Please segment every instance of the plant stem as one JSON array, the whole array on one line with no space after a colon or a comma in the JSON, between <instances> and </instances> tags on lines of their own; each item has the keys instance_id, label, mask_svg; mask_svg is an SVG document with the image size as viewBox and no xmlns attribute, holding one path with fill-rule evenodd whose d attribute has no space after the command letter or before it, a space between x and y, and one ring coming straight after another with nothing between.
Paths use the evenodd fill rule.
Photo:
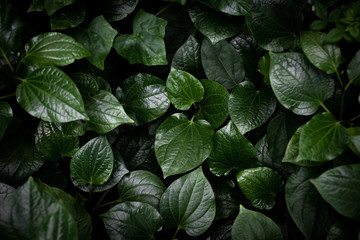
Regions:
<instances>
[{"instance_id":1,"label":"plant stem","mask_svg":"<svg viewBox=\"0 0 360 240\"><path fill-rule=\"evenodd\" d=\"M113 201L100 205L95 207L94 210L102 207L110 205L114 203L122 202L122 200L120 199L118 199Z\"/></svg>"},{"instance_id":2,"label":"plant stem","mask_svg":"<svg viewBox=\"0 0 360 240\"><path fill-rule=\"evenodd\" d=\"M322 108L327 112L331 114L330 110L324 105L325 104L321 102L319 103Z\"/></svg>"},{"instance_id":3,"label":"plant stem","mask_svg":"<svg viewBox=\"0 0 360 240\"><path fill-rule=\"evenodd\" d=\"M109 191L111 189L108 189L102 196L98 202L95 207L96 209L98 207L106 195Z\"/></svg>"},{"instance_id":4,"label":"plant stem","mask_svg":"<svg viewBox=\"0 0 360 240\"><path fill-rule=\"evenodd\" d=\"M354 117L350 120L351 122L356 120L356 119L360 118L360 114L358 114L358 115Z\"/></svg>"},{"instance_id":5,"label":"plant stem","mask_svg":"<svg viewBox=\"0 0 360 240\"><path fill-rule=\"evenodd\" d=\"M351 84L353 82L350 80L345 87L345 91L347 91L347 90Z\"/></svg>"},{"instance_id":6,"label":"plant stem","mask_svg":"<svg viewBox=\"0 0 360 240\"><path fill-rule=\"evenodd\" d=\"M170 239L175 239L178 232L178 231L182 228L178 227L175 232L172 238Z\"/></svg>"},{"instance_id":7,"label":"plant stem","mask_svg":"<svg viewBox=\"0 0 360 240\"><path fill-rule=\"evenodd\" d=\"M342 82L341 77L337 68L335 68L335 71L338 79L340 83L341 87L344 87Z\"/></svg>"},{"instance_id":8,"label":"plant stem","mask_svg":"<svg viewBox=\"0 0 360 240\"><path fill-rule=\"evenodd\" d=\"M159 11L159 12L154 15L157 16L168 9L169 8L174 4L172 3L171 3L165 7Z\"/></svg>"},{"instance_id":9,"label":"plant stem","mask_svg":"<svg viewBox=\"0 0 360 240\"><path fill-rule=\"evenodd\" d=\"M12 73L14 73L14 69L9 60L7 57L7 56L4 51L0 48L1 53L2 55L5 59L9 66L9 68L10 68Z\"/></svg>"},{"instance_id":10,"label":"plant stem","mask_svg":"<svg viewBox=\"0 0 360 240\"><path fill-rule=\"evenodd\" d=\"M0 100L11 97L16 95L16 93L12 93L12 94L1 96L0 95Z\"/></svg>"}]
</instances>

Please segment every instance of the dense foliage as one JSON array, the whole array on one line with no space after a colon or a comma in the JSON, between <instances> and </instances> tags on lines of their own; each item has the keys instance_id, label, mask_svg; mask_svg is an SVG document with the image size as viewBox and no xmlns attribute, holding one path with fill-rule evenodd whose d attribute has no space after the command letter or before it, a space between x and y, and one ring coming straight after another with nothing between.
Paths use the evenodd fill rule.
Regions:
<instances>
[{"instance_id":1,"label":"dense foliage","mask_svg":"<svg viewBox=\"0 0 360 240\"><path fill-rule=\"evenodd\" d=\"M292 239L360 239L360 126L360 2L353 0L187 0L146 1L142 0L34 0L30 1L0 0L0 235L2 239Z\"/></svg>"}]
</instances>

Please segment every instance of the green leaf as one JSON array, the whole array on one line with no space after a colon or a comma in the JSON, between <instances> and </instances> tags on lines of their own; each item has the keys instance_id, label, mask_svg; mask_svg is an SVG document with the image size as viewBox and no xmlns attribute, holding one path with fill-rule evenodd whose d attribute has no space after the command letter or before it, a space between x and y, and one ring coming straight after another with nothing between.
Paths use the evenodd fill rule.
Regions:
<instances>
[{"instance_id":1,"label":"green leaf","mask_svg":"<svg viewBox=\"0 0 360 240\"><path fill-rule=\"evenodd\" d=\"M272 219L261 213L254 211L249 210L240 205L240 212L236 218L231 231L231 235L233 240L258 239L263 239L282 240L283 238L280 229L277 225Z\"/></svg>"},{"instance_id":2,"label":"green leaf","mask_svg":"<svg viewBox=\"0 0 360 240\"><path fill-rule=\"evenodd\" d=\"M239 131L233 124L231 120L227 125L219 130L214 134L213 141L213 146L212 151L207 161L207 162L212 173L217 176L228 175L232 169L236 169L237 171L258 166L257 161L257 155L256 151L254 147Z\"/></svg>"},{"instance_id":3,"label":"green leaf","mask_svg":"<svg viewBox=\"0 0 360 240\"><path fill-rule=\"evenodd\" d=\"M43 0L45 9L47 13L49 16L51 15L58 10L75 2L77 0L63 0L59 1L49 0Z\"/></svg>"},{"instance_id":4,"label":"green leaf","mask_svg":"<svg viewBox=\"0 0 360 240\"><path fill-rule=\"evenodd\" d=\"M76 121L63 123L56 123L56 127L66 135L77 136L81 136L85 134L86 130L86 122L85 124L83 123L79 120Z\"/></svg>"},{"instance_id":5,"label":"green leaf","mask_svg":"<svg viewBox=\"0 0 360 240\"><path fill-rule=\"evenodd\" d=\"M127 59L131 63L129 64L140 63L150 66L155 65L166 65L168 64L166 56L165 44L163 39L165 35L165 28L168 22L151 14L147 13L143 10L139 10L135 17L133 21L133 34L123 34L117 37L114 43L114 47L118 54Z\"/></svg>"},{"instance_id":6,"label":"green leaf","mask_svg":"<svg viewBox=\"0 0 360 240\"><path fill-rule=\"evenodd\" d=\"M239 83L244 80L245 73L244 69L244 65L241 57L235 50L228 42L224 40L220 41L213 45L211 43L207 38L204 38L201 48L201 58L202 62L207 78L211 80L215 81L219 83L227 89L231 89Z\"/></svg>"},{"instance_id":7,"label":"green leaf","mask_svg":"<svg viewBox=\"0 0 360 240\"><path fill-rule=\"evenodd\" d=\"M4 202L7 197L8 197L8 195L15 191L15 190L16 189L11 186L4 183L1 183L0 181L0 203Z\"/></svg>"},{"instance_id":8,"label":"green leaf","mask_svg":"<svg viewBox=\"0 0 360 240\"><path fill-rule=\"evenodd\" d=\"M350 128L347 128L349 135L349 139L350 141L349 146L352 151L357 155L360 156L360 127L354 127Z\"/></svg>"},{"instance_id":9,"label":"green leaf","mask_svg":"<svg viewBox=\"0 0 360 240\"><path fill-rule=\"evenodd\" d=\"M110 177L113 170L114 160L114 156L111 148L105 136L100 136L93 139L88 142L78 150L72 158L70 163L70 167L72 180L75 186L90 184L90 191L92 185L101 185L105 183Z\"/></svg>"},{"instance_id":10,"label":"green leaf","mask_svg":"<svg viewBox=\"0 0 360 240\"><path fill-rule=\"evenodd\" d=\"M215 129L221 126L229 116L228 111L228 104L229 94L227 90L222 86L218 83L214 81L206 79L202 79L201 82L203 86L205 91L204 96L201 102L197 104L200 110L196 113L196 120L200 119L204 119L209 122L214 129Z\"/></svg>"},{"instance_id":11,"label":"green leaf","mask_svg":"<svg viewBox=\"0 0 360 240\"><path fill-rule=\"evenodd\" d=\"M332 28L328 33L325 38L325 42L328 43L334 43L339 42L344 36L345 38L346 33L345 29L341 28Z\"/></svg>"},{"instance_id":12,"label":"green leaf","mask_svg":"<svg viewBox=\"0 0 360 240\"><path fill-rule=\"evenodd\" d=\"M287 53L270 53L271 60L270 69L270 78L271 86L277 98L282 105L296 114L303 115L310 115L315 113L320 105L326 100L332 96L334 89L334 81L319 70L314 67L311 63L309 63L303 54L292 52Z\"/></svg>"},{"instance_id":13,"label":"green leaf","mask_svg":"<svg viewBox=\"0 0 360 240\"><path fill-rule=\"evenodd\" d=\"M244 134L260 126L267 121L269 117L273 114L276 106L276 100L270 88L266 88L260 91L261 90L256 90L255 86L252 82L245 81L236 86L232 91L229 98L228 109L231 119L240 132Z\"/></svg>"},{"instance_id":14,"label":"green leaf","mask_svg":"<svg viewBox=\"0 0 360 240\"><path fill-rule=\"evenodd\" d=\"M323 113L314 116L304 127L300 135L299 146L299 154L296 161L305 160L309 160L318 162L322 162L332 160L338 156L344 151L347 146L349 139L348 133L346 128L341 125L335 118L332 114L328 113Z\"/></svg>"},{"instance_id":15,"label":"green leaf","mask_svg":"<svg viewBox=\"0 0 360 240\"><path fill-rule=\"evenodd\" d=\"M74 4L69 7L59 11L54 14L50 17L50 20L51 30L61 30L69 28L73 28L79 25L83 22L84 22L86 14L86 10L83 4Z\"/></svg>"},{"instance_id":16,"label":"green leaf","mask_svg":"<svg viewBox=\"0 0 360 240\"><path fill-rule=\"evenodd\" d=\"M17 100L22 107L31 115L46 121L55 122L68 122L88 118L86 114L82 98L76 86L68 76L62 71L57 68L50 66L49 67L34 69L27 74L25 79L22 79L22 83L17 86L16 93Z\"/></svg>"},{"instance_id":17,"label":"green leaf","mask_svg":"<svg viewBox=\"0 0 360 240\"><path fill-rule=\"evenodd\" d=\"M81 93L82 94L84 95L89 94L95 94L98 92L99 88L98 84L94 76L90 74L78 72L70 75L71 78L74 82Z\"/></svg>"},{"instance_id":18,"label":"green leaf","mask_svg":"<svg viewBox=\"0 0 360 240\"><path fill-rule=\"evenodd\" d=\"M324 237L332 224L334 216L331 206L324 201L309 180L322 174L323 168L306 168L302 167L297 173L291 175L286 183L285 194L286 205L291 217L301 232L305 235L306 239L318 239Z\"/></svg>"},{"instance_id":19,"label":"green leaf","mask_svg":"<svg viewBox=\"0 0 360 240\"><path fill-rule=\"evenodd\" d=\"M258 69L260 73L264 76L264 82L268 85L270 85L270 76L269 78L270 70L270 63L271 61L270 56L271 55L267 54L263 56L258 63Z\"/></svg>"},{"instance_id":20,"label":"green leaf","mask_svg":"<svg viewBox=\"0 0 360 240\"><path fill-rule=\"evenodd\" d=\"M160 200L160 213L166 227L176 227L179 229L184 229L189 236L198 236L205 232L210 226L215 216L216 207L214 194L210 184L204 175L201 167L181 177L173 182L166 190Z\"/></svg>"},{"instance_id":21,"label":"green leaf","mask_svg":"<svg viewBox=\"0 0 360 240\"><path fill-rule=\"evenodd\" d=\"M247 16L251 14L250 12L251 6L251 0L245 0L241 1L235 0L200 0L200 2L204 3L211 7L220 11L227 14L238 16Z\"/></svg>"},{"instance_id":22,"label":"green leaf","mask_svg":"<svg viewBox=\"0 0 360 240\"><path fill-rule=\"evenodd\" d=\"M255 208L268 210L274 207L275 203L274 197L281 191L283 186L283 182L279 174L273 170L269 168L265 167L256 167L258 168L247 169L240 171L237 175L237 180L240 188L246 197L251 203Z\"/></svg>"},{"instance_id":23,"label":"green leaf","mask_svg":"<svg viewBox=\"0 0 360 240\"><path fill-rule=\"evenodd\" d=\"M95 9L103 14L106 20L110 22L114 22L119 21L125 18L131 13L134 11L138 3L138 0L101 0L103 1L96 2L95 5Z\"/></svg>"},{"instance_id":24,"label":"green leaf","mask_svg":"<svg viewBox=\"0 0 360 240\"><path fill-rule=\"evenodd\" d=\"M360 63L360 50L358 51L357 51L352 59L349 64L347 70L347 74L349 79L351 83L356 85L360 85L360 71L358 67Z\"/></svg>"},{"instance_id":25,"label":"green leaf","mask_svg":"<svg viewBox=\"0 0 360 240\"><path fill-rule=\"evenodd\" d=\"M177 70L172 67L169 75L166 82L166 86L168 97L171 102L177 109L182 110L186 110L190 108L193 103L199 102L203 99L204 95L204 89L200 81L190 74L181 70Z\"/></svg>"},{"instance_id":26,"label":"green leaf","mask_svg":"<svg viewBox=\"0 0 360 240\"><path fill-rule=\"evenodd\" d=\"M209 38L212 44L214 44L222 40L233 36L240 31L243 24L240 19L228 16L227 15L202 5L199 4L189 7L189 14L192 21L195 27L204 35Z\"/></svg>"},{"instance_id":27,"label":"green leaf","mask_svg":"<svg viewBox=\"0 0 360 240\"><path fill-rule=\"evenodd\" d=\"M101 215L100 216L104 223L107 232L111 240L120 239L132 239L136 240L141 239L154 239L154 234L162 229L162 220L160 215L155 208L148 204L140 202L123 202L125 203L120 203L111 208L109 211Z\"/></svg>"},{"instance_id":28,"label":"green leaf","mask_svg":"<svg viewBox=\"0 0 360 240\"><path fill-rule=\"evenodd\" d=\"M340 48L333 44L325 44L324 39L325 41L326 34L319 32L313 32L310 31L306 32L301 32L300 41L301 47L305 54L312 64L321 70L329 74L336 72L338 67L341 63L342 59Z\"/></svg>"},{"instance_id":29,"label":"green leaf","mask_svg":"<svg viewBox=\"0 0 360 240\"><path fill-rule=\"evenodd\" d=\"M122 106L116 98L115 96L108 92L103 90L99 90L96 95L87 97L85 100L85 106L86 112L90 119L87 124L88 128L94 130L99 133L105 133L109 132L114 129L118 126L122 124L134 122L125 112Z\"/></svg>"},{"instance_id":30,"label":"green leaf","mask_svg":"<svg viewBox=\"0 0 360 240\"><path fill-rule=\"evenodd\" d=\"M28 13L33 12L45 11L44 0L32 0L32 1L27 11Z\"/></svg>"},{"instance_id":31,"label":"green leaf","mask_svg":"<svg viewBox=\"0 0 360 240\"><path fill-rule=\"evenodd\" d=\"M205 120L189 121L184 114L180 114L175 114L167 118L161 125L156 132L155 145L155 152L157 160L163 172L164 178L173 175L186 172L200 165L210 155L212 144L213 129L209 123Z\"/></svg>"},{"instance_id":32,"label":"green leaf","mask_svg":"<svg viewBox=\"0 0 360 240\"><path fill-rule=\"evenodd\" d=\"M1 101L0 102L0 140L4 134L7 127L11 121L13 116L13 112L11 107L7 102Z\"/></svg>"},{"instance_id":33,"label":"green leaf","mask_svg":"<svg viewBox=\"0 0 360 240\"><path fill-rule=\"evenodd\" d=\"M317 178L312 180L311 181L319 192L323 199L329 203L336 211L345 216L352 219L360 221L360 191L358 185L360 178L360 164L351 164L347 165L343 165L327 171L325 172Z\"/></svg>"},{"instance_id":34,"label":"green leaf","mask_svg":"<svg viewBox=\"0 0 360 240\"><path fill-rule=\"evenodd\" d=\"M25 50L26 54L23 60L26 65L33 66L44 67L48 65L65 66L73 63L76 59L80 59L91 55L89 51L81 44L71 37L67 35L61 33L53 32L45 33L36 36L31 39L30 42L25 45Z\"/></svg>"},{"instance_id":35,"label":"green leaf","mask_svg":"<svg viewBox=\"0 0 360 240\"><path fill-rule=\"evenodd\" d=\"M116 95L119 99L129 117L134 120L137 125L141 125L147 122L149 122L158 118L166 112L170 105L170 102L168 98L164 81L156 77L149 74L138 73L126 79L119 87L116 91Z\"/></svg>"},{"instance_id":36,"label":"green leaf","mask_svg":"<svg viewBox=\"0 0 360 240\"><path fill-rule=\"evenodd\" d=\"M255 0L252 5L251 16L246 18L246 24L250 29L258 45L267 50L275 52L280 52L292 47L296 38L296 34L301 28L303 20L303 16L302 11L299 11L301 8L296 0L282 0L278 1L268 0Z\"/></svg>"},{"instance_id":37,"label":"green leaf","mask_svg":"<svg viewBox=\"0 0 360 240\"><path fill-rule=\"evenodd\" d=\"M141 170L136 170L138 171L133 171L128 174L124 176L117 186L118 191L119 195L119 201L123 202L128 201L133 201L146 203L158 210L160 199L166 188L160 179L155 175L147 171Z\"/></svg>"},{"instance_id":38,"label":"green leaf","mask_svg":"<svg viewBox=\"0 0 360 240\"><path fill-rule=\"evenodd\" d=\"M323 29L327 26L328 22L326 19L323 19L319 20L315 20L310 24L309 28L312 30L318 31Z\"/></svg>"}]
</instances>

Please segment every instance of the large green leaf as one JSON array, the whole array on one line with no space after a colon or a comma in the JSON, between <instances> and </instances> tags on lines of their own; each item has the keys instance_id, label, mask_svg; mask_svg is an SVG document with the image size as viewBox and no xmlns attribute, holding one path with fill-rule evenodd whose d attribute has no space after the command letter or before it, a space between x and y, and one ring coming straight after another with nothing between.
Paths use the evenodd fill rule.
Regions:
<instances>
[{"instance_id":1,"label":"large green leaf","mask_svg":"<svg viewBox=\"0 0 360 240\"><path fill-rule=\"evenodd\" d=\"M11 107L7 102L1 101L0 102L0 139L2 138L3 134L4 134L7 127L11 121L11 120L13 116L13 112Z\"/></svg>"},{"instance_id":2,"label":"large green leaf","mask_svg":"<svg viewBox=\"0 0 360 240\"><path fill-rule=\"evenodd\" d=\"M261 239L282 240L283 238L280 229L277 225L272 219L261 213L255 211L249 210L240 205L240 212L236 218L231 231L231 235L233 240Z\"/></svg>"},{"instance_id":3,"label":"large green leaf","mask_svg":"<svg viewBox=\"0 0 360 240\"><path fill-rule=\"evenodd\" d=\"M158 210L161 197L166 188L160 179L155 175L147 171L142 170L138 170L128 173L130 174L125 175L123 179L118 183L117 187L119 195L119 201L123 202L126 201L130 201L143 202L149 204Z\"/></svg>"},{"instance_id":4,"label":"large green leaf","mask_svg":"<svg viewBox=\"0 0 360 240\"><path fill-rule=\"evenodd\" d=\"M137 125L141 125L147 122L149 122L158 118L166 112L170 105L170 102L167 96L167 93L164 81L154 76L147 74L138 73L126 79L119 87L116 91L116 95L122 105L123 105L124 109L131 119L133 119Z\"/></svg>"},{"instance_id":5,"label":"large green leaf","mask_svg":"<svg viewBox=\"0 0 360 240\"><path fill-rule=\"evenodd\" d=\"M299 154L296 161L309 160L318 162L322 162L332 160L341 154L345 149L349 141L349 138L347 129L341 125L341 123L337 121L333 115L329 113L323 113L314 116L308 123L304 126L300 136L299 145Z\"/></svg>"},{"instance_id":6,"label":"large green leaf","mask_svg":"<svg viewBox=\"0 0 360 240\"><path fill-rule=\"evenodd\" d=\"M201 167L181 177L173 182L166 190L160 200L160 213L166 227L176 227L179 229L183 229L191 236L198 236L205 232L210 226L215 216L215 199L213 191L210 184L204 175Z\"/></svg>"},{"instance_id":7,"label":"large green leaf","mask_svg":"<svg viewBox=\"0 0 360 240\"><path fill-rule=\"evenodd\" d=\"M82 98L76 86L68 76L62 71L55 67L49 66L48 67L31 70L22 81L20 85L17 86L16 93L17 100L22 107L31 115L46 121L55 122L68 122L88 118L86 114Z\"/></svg>"},{"instance_id":8,"label":"large green leaf","mask_svg":"<svg viewBox=\"0 0 360 240\"><path fill-rule=\"evenodd\" d=\"M325 40L326 34L319 32L315 32L309 31L307 32L301 32L300 41L301 47L305 54L312 64L321 70L328 74L336 72L338 67L341 63L342 59L340 48L334 44L325 44Z\"/></svg>"},{"instance_id":9,"label":"large green leaf","mask_svg":"<svg viewBox=\"0 0 360 240\"><path fill-rule=\"evenodd\" d=\"M119 21L125 18L131 13L134 11L138 3L138 0L101 0L103 1L98 1L94 2L95 6L94 6L97 11L100 11L104 16L107 21L112 22Z\"/></svg>"},{"instance_id":10,"label":"large green leaf","mask_svg":"<svg viewBox=\"0 0 360 240\"><path fill-rule=\"evenodd\" d=\"M113 169L114 161L114 156L111 148L105 136L100 136L93 139L88 142L78 150L72 158L70 163L71 177L73 182L75 186L90 184L90 192L92 185L101 185L105 183L110 177Z\"/></svg>"},{"instance_id":11,"label":"large green leaf","mask_svg":"<svg viewBox=\"0 0 360 240\"><path fill-rule=\"evenodd\" d=\"M238 16L245 16L250 15L251 4L251 0L244 0L240 1L236 0L200 0L200 2L207 4L207 5L227 14Z\"/></svg>"},{"instance_id":12,"label":"large green leaf","mask_svg":"<svg viewBox=\"0 0 360 240\"><path fill-rule=\"evenodd\" d=\"M59 30L76 27L77 26L84 22L86 15L86 10L83 4L74 4L69 7L59 11L54 14L50 17L50 20L51 30Z\"/></svg>"},{"instance_id":13,"label":"large green leaf","mask_svg":"<svg viewBox=\"0 0 360 240\"><path fill-rule=\"evenodd\" d=\"M237 18L231 17L203 5L197 4L199 5L194 5L189 8L189 14L192 21L197 29L204 35L209 38L212 44L214 44L222 40L233 36L241 30L243 24L241 20Z\"/></svg>"},{"instance_id":14,"label":"large green leaf","mask_svg":"<svg viewBox=\"0 0 360 240\"><path fill-rule=\"evenodd\" d=\"M272 0L254 0L252 3L251 16L247 17L246 20L247 25L250 29L258 45L269 51L280 52L288 48L292 47L296 39L296 35L302 26L303 16L299 3L295 0L280 0L276 1Z\"/></svg>"},{"instance_id":15,"label":"large green leaf","mask_svg":"<svg viewBox=\"0 0 360 240\"><path fill-rule=\"evenodd\" d=\"M133 34L123 34L119 36L115 39L114 46L118 54L125 58L132 64L137 63L141 63L145 65L166 65L168 64L166 56L165 44L163 39L165 35L165 28L167 23L164 19L158 18L151 14L147 13L143 10L139 10L135 17L133 21Z\"/></svg>"},{"instance_id":16,"label":"large green leaf","mask_svg":"<svg viewBox=\"0 0 360 240\"><path fill-rule=\"evenodd\" d=\"M359 187L360 177L360 164L350 164L348 165L343 165L327 171L325 172L317 178L312 180L311 181L319 192L323 199L329 203L336 211L345 216L360 221L360 191Z\"/></svg>"},{"instance_id":17,"label":"large green leaf","mask_svg":"<svg viewBox=\"0 0 360 240\"><path fill-rule=\"evenodd\" d=\"M207 161L209 165L211 172L217 176L228 175L232 169L236 169L237 171L258 166L257 161L257 155L256 151L254 147L239 131L233 124L231 120L227 125L219 130L214 134L213 141L213 146L212 151Z\"/></svg>"},{"instance_id":18,"label":"large green leaf","mask_svg":"<svg viewBox=\"0 0 360 240\"><path fill-rule=\"evenodd\" d=\"M166 82L166 86L168 97L173 105L180 110L186 110L190 108L193 103L199 102L203 99L204 95L204 89L200 81L190 74L181 70L177 70L172 67L169 75Z\"/></svg>"},{"instance_id":19,"label":"large green leaf","mask_svg":"<svg viewBox=\"0 0 360 240\"><path fill-rule=\"evenodd\" d=\"M224 86L225 88L230 89L237 85L240 82L244 80L245 73L244 69L244 65L241 57L232 46L231 44L224 40L220 41L213 45L211 43L207 38L204 38L201 48L201 58L202 62L207 78L217 82Z\"/></svg>"},{"instance_id":20,"label":"large green leaf","mask_svg":"<svg viewBox=\"0 0 360 240\"><path fill-rule=\"evenodd\" d=\"M307 239L318 239L325 236L333 221L333 212L331 206L324 201L309 180L318 176L323 172L323 168L308 168L302 167L298 172L291 175L286 183L285 192L285 198L288 210L292 219L293 219L297 226Z\"/></svg>"},{"instance_id":21,"label":"large green leaf","mask_svg":"<svg viewBox=\"0 0 360 240\"><path fill-rule=\"evenodd\" d=\"M275 205L275 201L274 196L282 190L283 184L282 180L279 174L273 170L269 168L265 167L259 167L255 168L247 169L240 171L237 175L237 180L240 188L246 197L251 203L255 208L269 210Z\"/></svg>"},{"instance_id":22,"label":"large green leaf","mask_svg":"<svg viewBox=\"0 0 360 240\"><path fill-rule=\"evenodd\" d=\"M71 37L67 35L61 33L53 32L45 33L36 36L31 39L30 42L25 45L26 54L24 58L24 63L31 66L36 66L43 67L49 65L64 66L73 63L76 59L80 59L91 55L89 51L81 44Z\"/></svg>"},{"instance_id":23,"label":"large green leaf","mask_svg":"<svg viewBox=\"0 0 360 240\"><path fill-rule=\"evenodd\" d=\"M257 90L252 82L245 81L236 86L232 91L229 99L228 108L231 119L240 132L244 134L260 126L268 120L273 113L276 107L276 99L270 88L266 88L261 90Z\"/></svg>"},{"instance_id":24,"label":"large green leaf","mask_svg":"<svg viewBox=\"0 0 360 240\"><path fill-rule=\"evenodd\" d=\"M112 130L118 126L125 123L132 123L134 122L125 112L122 106L116 98L116 97L109 92L103 90L99 90L96 95L90 96L85 99L85 106L86 112L90 119L87 124L88 128L94 130L99 133L104 133L108 132Z\"/></svg>"},{"instance_id":25,"label":"large green leaf","mask_svg":"<svg viewBox=\"0 0 360 240\"><path fill-rule=\"evenodd\" d=\"M310 115L316 112L319 106L326 100L332 96L334 89L334 81L319 70L317 69L309 62L307 60L303 54L292 52L287 53L271 53L270 78L271 86L277 98L282 105L296 114L303 115Z\"/></svg>"},{"instance_id":26,"label":"large green leaf","mask_svg":"<svg viewBox=\"0 0 360 240\"><path fill-rule=\"evenodd\" d=\"M205 120L189 121L185 115L179 113L171 116L164 121L158 129L156 133L155 144L155 153L159 164L163 172L164 178L173 175L186 172L200 165L209 155L211 151L212 143L213 129L209 123Z\"/></svg>"},{"instance_id":27,"label":"large green leaf","mask_svg":"<svg viewBox=\"0 0 360 240\"><path fill-rule=\"evenodd\" d=\"M108 234L110 238L114 240L121 239L128 239L135 240L142 239L146 240L150 239L154 239L154 234L162 229L162 220L160 215L156 209L150 205L146 203L140 202L125 202L117 204L113 207L107 212L101 215L100 215L103 221Z\"/></svg>"},{"instance_id":28,"label":"large green leaf","mask_svg":"<svg viewBox=\"0 0 360 240\"><path fill-rule=\"evenodd\" d=\"M360 61L360 50L356 52L356 53L350 62L347 69L347 74L349 79L352 84L360 85L360 71L358 65L359 67Z\"/></svg>"}]
</instances>

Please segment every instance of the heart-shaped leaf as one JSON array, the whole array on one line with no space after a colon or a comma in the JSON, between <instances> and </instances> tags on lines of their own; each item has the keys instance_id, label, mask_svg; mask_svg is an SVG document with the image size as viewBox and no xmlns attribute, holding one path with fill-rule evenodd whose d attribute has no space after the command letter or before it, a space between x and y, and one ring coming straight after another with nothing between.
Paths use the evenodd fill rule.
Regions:
<instances>
[{"instance_id":1,"label":"heart-shaped leaf","mask_svg":"<svg viewBox=\"0 0 360 240\"><path fill-rule=\"evenodd\" d=\"M200 81L190 74L181 70L177 70L172 67L166 82L166 86L168 97L173 105L180 110L186 110L190 108L193 103L199 102L203 99L204 95L204 89Z\"/></svg>"},{"instance_id":2,"label":"heart-shaped leaf","mask_svg":"<svg viewBox=\"0 0 360 240\"><path fill-rule=\"evenodd\" d=\"M86 15L86 10L83 3L82 4L77 3L72 5L57 12L50 17L50 20L51 30L61 30L69 28L73 28L79 25L83 22L84 22Z\"/></svg>"},{"instance_id":3,"label":"heart-shaped leaf","mask_svg":"<svg viewBox=\"0 0 360 240\"><path fill-rule=\"evenodd\" d=\"M220 41L213 45L207 38L204 38L201 48L201 58L202 62L207 78L211 80L215 81L219 83L223 86L228 89L232 88L240 82L244 80L245 73L244 69L244 65L241 57L232 46L231 44L224 40Z\"/></svg>"},{"instance_id":4,"label":"heart-shaped leaf","mask_svg":"<svg viewBox=\"0 0 360 240\"><path fill-rule=\"evenodd\" d=\"M282 190L283 184L282 180L279 174L273 170L269 168L265 167L256 167L258 168L247 169L240 171L237 175L237 180L240 188L246 197L251 203L255 208L268 210L272 208L275 204L274 196Z\"/></svg>"},{"instance_id":5,"label":"heart-shaped leaf","mask_svg":"<svg viewBox=\"0 0 360 240\"><path fill-rule=\"evenodd\" d=\"M288 52L290 53L271 53L270 78L271 86L277 98L282 105L296 114L303 115L310 115L316 112L319 106L323 104L325 100L326 100L332 96L334 89L334 81L307 61L304 55L300 53Z\"/></svg>"},{"instance_id":6,"label":"heart-shaped leaf","mask_svg":"<svg viewBox=\"0 0 360 240\"><path fill-rule=\"evenodd\" d=\"M356 53L350 62L347 69L347 74L349 79L351 83L356 85L360 85L360 71L358 67L360 63L360 50L356 52Z\"/></svg>"},{"instance_id":7,"label":"heart-shaped leaf","mask_svg":"<svg viewBox=\"0 0 360 240\"><path fill-rule=\"evenodd\" d=\"M237 171L258 166L257 161L257 155L256 151L254 147L239 131L233 124L231 120L227 125L219 130L214 134L213 141L213 146L212 151L207 161L209 165L211 172L217 176L228 175L232 169L236 169Z\"/></svg>"},{"instance_id":8,"label":"heart-shaped leaf","mask_svg":"<svg viewBox=\"0 0 360 240\"><path fill-rule=\"evenodd\" d=\"M174 114L165 120L158 129L156 133L155 144L155 152L157 160L163 172L164 178L173 175L186 172L200 165L209 155L211 150L212 144L213 129L209 123L205 120L189 121L184 114Z\"/></svg>"},{"instance_id":9,"label":"heart-shaped leaf","mask_svg":"<svg viewBox=\"0 0 360 240\"><path fill-rule=\"evenodd\" d=\"M93 7L98 10L96 11L102 12L106 20L110 22L114 22L119 21L125 18L131 13L134 11L138 3L138 0L103 0L101 1L97 1L92 4L96 5Z\"/></svg>"},{"instance_id":10,"label":"heart-shaped leaf","mask_svg":"<svg viewBox=\"0 0 360 240\"><path fill-rule=\"evenodd\" d=\"M6 102L2 101L0 101L0 139L1 139L9 123L10 123L13 116L13 112L10 105Z\"/></svg>"},{"instance_id":11,"label":"heart-shaped leaf","mask_svg":"<svg viewBox=\"0 0 360 240\"><path fill-rule=\"evenodd\" d=\"M166 227L177 227L177 229L183 229L191 236L198 236L205 232L210 226L215 216L215 210L216 210L214 194L210 184L204 175L201 167L185 175L174 181L166 190L160 200L160 213Z\"/></svg>"},{"instance_id":12,"label":"heart-shaped leaf","mask_svg":"<svg viewBox=\"0 0 360 240\"><path fill-rule=\"evenodd\" d=\"M269 117L273 114L276 106L276 99L271 90L271 89L266 88L262 90L256 90L255 86L252 82L245 81L236 86L232 91L229 99L228 108L231 119L240 132L244 134L260 126L267 121Z\"/></svg>"},{"instance_id":13,"label":"heart-shaped leaf","mask_svg":"<svg viewBox=\"0 0 360 240\"><path fill-rule=\"evenodd\" d=\"M207 5L220 11L231 15L240 16L246 16L252 14L250 13L251 5L251 0L244 0L240 1L236 0L200 0L200 2L207 4Z\"/></svg>"}]
</instances>

